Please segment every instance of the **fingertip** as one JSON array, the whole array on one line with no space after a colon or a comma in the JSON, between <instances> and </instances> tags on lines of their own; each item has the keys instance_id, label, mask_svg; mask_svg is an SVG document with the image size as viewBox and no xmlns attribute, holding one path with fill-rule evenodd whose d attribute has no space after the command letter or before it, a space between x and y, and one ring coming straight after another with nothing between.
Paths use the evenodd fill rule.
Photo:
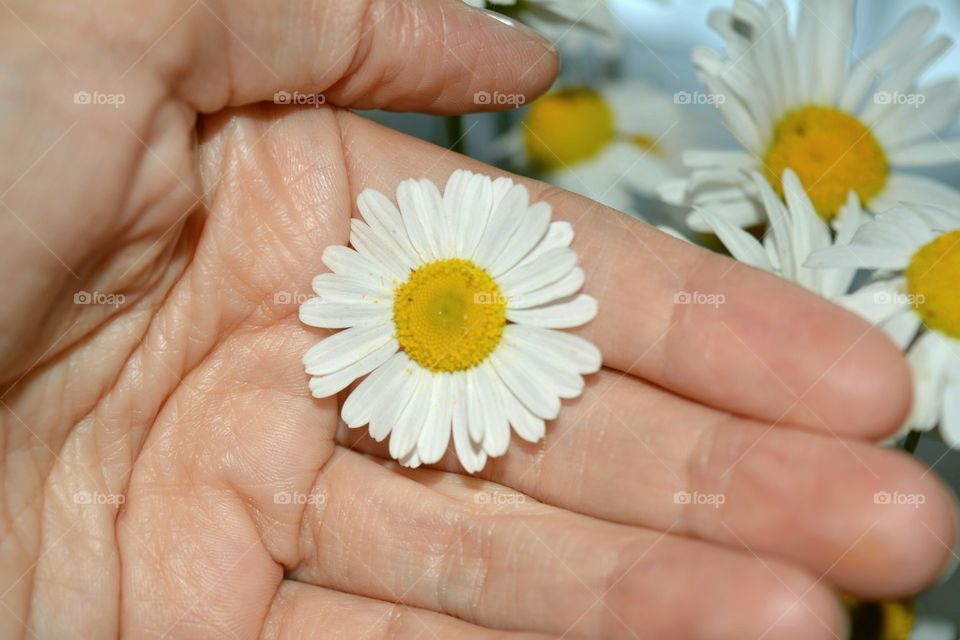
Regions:
<instances>
[{"instance_id":1,"label":"fingertip","mask_svg":"<svg viewBox=\"0 0 960 640\"><path fill-rule=\"evenodd\" d=\"M827 361L823 376L816 381L810 391L810 397L820 398L834 407L838 418L837 429L845 435L872 440L879 440L894 434L903 426L912 404L912 385L910 371L903 353L880 328L872 326L866 321L832 304L829 318L834 330L825 339L829 344L829 351L837 355L832 362Z\"/></svg>"}]
</instances>

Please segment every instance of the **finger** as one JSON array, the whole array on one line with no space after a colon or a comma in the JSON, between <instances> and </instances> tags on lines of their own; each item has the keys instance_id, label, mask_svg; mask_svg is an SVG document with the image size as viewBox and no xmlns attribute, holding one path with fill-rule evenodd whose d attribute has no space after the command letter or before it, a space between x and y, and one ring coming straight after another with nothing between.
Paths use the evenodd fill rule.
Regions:
<instances>
[{"instance_id":1,"label":"finger","mask_svg":"<svg viewBox=\"0 0 960 640\"><path fill-rule=\"evenodd\" d=\"M550 43L519 23L472 8L459 0L356 0L349 2L294 0L277 4L247 0L237 3L183 3L166 19L177 22L163 40L168 43L180 35L186 40L179 74L165 73L184 80L180 90L204 111L212 111L223 107L273 99L281 91L278 101L295 103L298 95L322 94L328 102L346 107L425 111L443 113L503 109L534 98L551 84L559 63ZM509 96L499 100L475 98L477 92ZM158 46L152 57L170 56L167 47Z\"/></svg>"},{"instance_id":2,"label":"finger","mask_svg":"<svg viewBox=\"0 0 960 640\"><path fill-rule=\"evenodd\" d=\"M515 437L507 456L490 461L479 475L552 505L612 521L688 535L761 554L788 559L850 592L870 599L911 595L934 583L953 561L953 543L957 536L955 503L948 489L924 466L897 452L796 429L779 428L718 413L630 377L603 370L590 384L582 397L566 406L540 443L530 444ZM375 443L364 431L341 428L338 438L343 446L389 458L385 443ZM456 473L462 469L454 453L448 453L440 467Z\"/></svg>"},{"instance_id":3,"label":"finger","mask_svg":"<svg viewBox=\"0 0 960 640\"><path fill-rule=\"evenodd\" d=\"M879 437L900 427L910 404L909 375L900 352L886 337L859 318L788 282L677 240L593 202L526 179L519 179L531 188L532 200L544 199L553 206L556 217L571 221L577 234L574 243L587 274L585 291L598 299L600 311L595 320L579 331L602 348L605 365L647 379L683 395L726 410L776 422L788 422L857 437ZM399 180L424 174L442 186L455 167L496 175L503 172L384 128L350 114L341 114L353 195L370 186L392 196ZM678 294L695 295L711 304L678 304Z\"/></svg>"},{"instance_id":4,"label":"finger","mask_svg":"<svg viewBox=\"0 0 960 640\"><path fill-rule=\"evenodd\" d=\"M656 532L611 524L534 503L507 489L453 474L420 469L401 476L372 459L342 449L336 453L311 492L323 500L306 501L301 534L301 561L288 572L293 578L321 586L444 612L482 626L589 637L638 638L833 638L842 622L836 599L825 586L799 570L720 547Z\"/></svg>"},{"instance_id":5,"label":"finger","mask_svg":"<svg viewBox=\"0 0 960 640\"><path fill-rule=\"evenodd\" d=\"M342 593L286 579L281 585L270 609L261 636L261 640L291 640L323 638L327 640L402 640L444 638L456 638L466 640L546 640L554 636L523 633L508 633L481 628L452 617L421 609Z\"/></svg>"}]
</instances>

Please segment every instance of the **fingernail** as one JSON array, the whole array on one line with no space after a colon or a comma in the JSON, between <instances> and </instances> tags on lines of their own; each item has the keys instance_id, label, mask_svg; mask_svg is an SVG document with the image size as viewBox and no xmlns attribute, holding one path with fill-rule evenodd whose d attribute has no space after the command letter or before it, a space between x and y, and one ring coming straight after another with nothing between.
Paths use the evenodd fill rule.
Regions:
<instances>
[{"instance_id":1,"label":"fingernail","mask_svg":"<svg viewBox=\"0 0 960 640\"><path fill-rule=\"evenodd\" d=\"M549 51L553 53L557 51L556 47L552 41L528 26L503 14L486 9L478 9L490 18L500 23L515 29L528 35L537 41Z\"/></svg>"}]
</instances>

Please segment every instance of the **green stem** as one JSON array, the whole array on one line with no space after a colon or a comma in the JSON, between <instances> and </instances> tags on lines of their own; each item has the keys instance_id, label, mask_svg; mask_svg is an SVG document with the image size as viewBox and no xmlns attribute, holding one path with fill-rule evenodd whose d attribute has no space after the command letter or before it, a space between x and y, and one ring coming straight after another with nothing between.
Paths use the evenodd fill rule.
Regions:
<instances>
[{"instance_id":1,"label":"green stem","mask_svg":"<svg viewBox=\"0 0 960 640\"><path fill-rule=\"evenodd\" d=\"M447 146L453 151L461 154L465 154L465 138L463 120L462 115L455 115L445 117L446 124Z\"/></svg>"},{"instance_id":2,"label":"green stem","mask_svg":"<svg viewBox=\"0 0 960 640\"><path fill-rule=\"evenodd\" d=\"M904 443L903 447L905 451L912 454L914 453L918 445L920 439L921 431L911 430L908 434Z\"/></svg>"}]
</instances>

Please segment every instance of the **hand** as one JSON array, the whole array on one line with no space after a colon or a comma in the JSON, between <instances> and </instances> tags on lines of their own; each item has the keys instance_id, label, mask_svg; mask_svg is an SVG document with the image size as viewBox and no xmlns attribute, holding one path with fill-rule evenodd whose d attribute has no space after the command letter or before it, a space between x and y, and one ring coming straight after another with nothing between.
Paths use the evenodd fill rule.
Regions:
<instances>
[{"instance_id":1,"label":"hand","mask_svg":"<svg viewBox=\"0 0 960 640\"><path fill-rule=\"evenodd\" d=\"M345 243L356 196L366 186L389 192L404 178L423 175L441 183L458 166L497 175L496 170L373 124L341 108L378 107L446 113L474 110L474 91L522 92L531 99L553 79L557 59L533 34L497 22L455 1L231 3L129 3L112 13L91 2L42 5L24 0L5 5L2 161L5 304L0 310L3 442L2 637L395 637L832 638L843 624L835 590L876 598L909 594L934 582L947 563L956 533L952 498L931 473L903 455L867 444L896 429L910 403L906 369L892 344L860 321L787 283L677 241L589 201L526 180L532 194L575 225L589 292L600 300L600 315L581 332L601 346L606 364L536 446L517 441L477 479L461 475L451 455L437 469L399 470L364 433L338 431L338 401L310 398L299 357L320 335L297 320L296 310L328 244ZM323 92L322 107L249 106L280 91ZM877 504L875 492L924 495L920 506ZM715 304L674 305L676 293L710 294ZM76 91L93 93L89 104L74 104Z\"/></svg>"}]
</instances>

